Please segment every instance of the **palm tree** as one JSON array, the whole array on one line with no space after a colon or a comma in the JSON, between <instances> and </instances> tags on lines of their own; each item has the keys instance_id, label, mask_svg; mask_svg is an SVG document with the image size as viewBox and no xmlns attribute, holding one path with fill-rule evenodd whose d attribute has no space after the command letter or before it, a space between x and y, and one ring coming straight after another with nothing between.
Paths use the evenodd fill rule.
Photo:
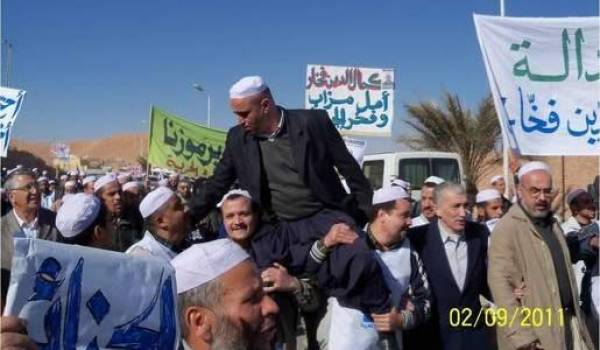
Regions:
<instances>
[{"instance_id":1,"label":"palm tree","mask_svg":"<svg viewBox=\"0 0 600 350\"><path fill-rule=\"evenodd\" d=\"M459 97L446 92L444 96L444 108L442 109L432 102L422 102L415 104L409 104L405 106L408 116L406 123L416 131L416 136L403 137L398 140L403 142L413 149L418 150L434 150L446 152L455 152L460 154L467 179L467 189L470 194L474 194L477 190L476 186L486 167L498 161L499 156L496 150L501 131L491 96L484 98L480 104L475 114L462 106Z\"/></svg>"}]
</instances>

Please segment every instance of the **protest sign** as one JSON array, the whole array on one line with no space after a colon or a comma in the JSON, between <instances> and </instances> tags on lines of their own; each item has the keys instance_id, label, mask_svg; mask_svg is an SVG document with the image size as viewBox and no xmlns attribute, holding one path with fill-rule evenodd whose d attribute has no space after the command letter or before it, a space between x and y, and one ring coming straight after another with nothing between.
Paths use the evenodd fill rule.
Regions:
<instances>
[{"instance_id":1,"label":"protest sign","mask_svg":"<svg viewBox=\"0 0 600 350\"><path fill-rule=\"evenodd\" d=\"M151 114L151 127L149 139L149 149L148 162L154 166L168 168L181 174L196 177L207 177L211 176L222 155L225 146L226 132L216 129L208 128L188 121L182 118L166 112L156 107L152 107Z\"/></svg>"},{"instance_id":2,"label":"protest sign","mask_svg":"<svg viewBox=\"0 0 600 350\"><path fill-rule=\"evenodd\" d=\"M498 116L512 148L525 155L600 155L600 150L600 79L599 17L579 18L515 18L475 15L474 20L490 86Z\"/></svg>"},{"instance_id":3,"label":"protest sign","mask_svg":"<svg viewBox=\"0 0 600 350\"><path fill-rule=\"evenodd\" d=\"M317 65L308 65L305 89L305 108L310 109L322 109L326 110L333 123L340 132L345 135L390 136L393 119L394 85L394 69L365 68Z\"/></svg>"},{"instance_id":4,"label":"protest sign","mask_svg":"<svg viewBox=\"0 0 600 350\"><path fill-rule=\"evenodd\" d=\"M5 87L0 87L0 155L6 158L9 145L12 128L13 125L22 105L23 98L26 92L22 90L13 89Z\"/></svg>"},{"instance_id":5,"label":"protest sign","mask_svg":"<svg viewBox=\"0 0 600 350\"><path fill-rule=\"evenodd\" d=\"M42 349L93 349L110 348L133 349L176 349L179 337L174 270L169 264L153 257L136 257L114 252L74 245L70 245L35 239L15 239L15 248L5 314L19 317L27 321L28 334Z\"/></svg>"}]
</instances>

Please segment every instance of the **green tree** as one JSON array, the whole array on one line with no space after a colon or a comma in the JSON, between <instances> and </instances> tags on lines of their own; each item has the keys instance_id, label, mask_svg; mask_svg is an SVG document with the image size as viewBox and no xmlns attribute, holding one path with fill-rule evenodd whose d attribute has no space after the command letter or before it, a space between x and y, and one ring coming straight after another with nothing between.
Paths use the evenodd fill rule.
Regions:
<instances>
[{"instance_id":1,"label":"green tree","mask_svg":"<svg viewBox=\"0 0 600 350\"><path fill-rule=\"evenodd\" d=\"M477 191L476 185L488 166L498 161L499 155L496 149L501 134L501 130L497 116L491 96L484 98L475 113L463 107L458 96L445 92L443 98L443 107L438 106L432 102L422 102L415 104L409 104L405 106L408 116L406 123L414 129L413 135L400 138L399 141L403 142L413 149L418 150L431 150L447 152L454 152L460 154L467 182L467 190L471 195Z\"/></svg>"}]
</instances>

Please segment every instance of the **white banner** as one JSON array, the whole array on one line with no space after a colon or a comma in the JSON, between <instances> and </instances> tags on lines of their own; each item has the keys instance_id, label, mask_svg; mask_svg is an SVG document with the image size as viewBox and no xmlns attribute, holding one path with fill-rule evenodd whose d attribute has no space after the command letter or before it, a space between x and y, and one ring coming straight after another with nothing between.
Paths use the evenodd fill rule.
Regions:
<instances>
[{"instance_id":1,"label":"white banner","mask_svg":"<svg viewBox=\"0 0 600 350\"><path fill-rule=\"evenodd\" d=\"M309 109L323 109L327 111L333 123L340 132L345 135L390 136L393 119L394 88L395 82L393 69L366 68L318 65L308 65L306 82L305 107Z\"/></svg>"},{"instance_id":2,"label":"white banner","mask_svg":"<svg viewBox=\"0 0 600 350\"><path fill-rule=\"evenodd\" d=\"M11 133L11 129L20 110L24 96L27 91L4 87L0 87L0 156L6 157L10 140Z\"/></svg>"},{"instance_id":3,"label":"white banner","mask_svg":"<svg viewBox=\"0 0 600 350\"><path fill-rule=\"evenodd\" d=\"M133 349L176 349L179 339L175 278L172 267L161 260L149 257L133 257L120 253L35 239L15 239L15 252L5 314L27 319L28 334L43 349L99 349L110 348Z\"/></svg>"},{"instance_id":4,"label":"white banner","mask_svg":"<svg viewBox=\"0 0 600 350\"><path fill-rule=\"evenodd\" d=\"M516 18L474 15L475 25L495 105L503 130L507 134L511 147L526 155L600 155L600 80L599 17L571 18Z\"/></svg>"}]
</instances>

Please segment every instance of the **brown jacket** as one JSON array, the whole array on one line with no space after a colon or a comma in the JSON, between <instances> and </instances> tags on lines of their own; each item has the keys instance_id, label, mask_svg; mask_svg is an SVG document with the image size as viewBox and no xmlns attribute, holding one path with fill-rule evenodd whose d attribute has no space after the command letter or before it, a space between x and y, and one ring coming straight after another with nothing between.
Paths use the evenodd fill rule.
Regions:
<instances>
[{"instance_id":1,"label":"brown jacket","mask_svg":"<svg viewBox=\"0 0 600 350\"><path fill-rule=\"evenodd\" d=\"M488 258L488 282L494 301L498 308L507 310L508 320L501 324L497 324L497 330L499 349L516 349L537 340L541 343L542 349L561 350L565 348L565 340L564 323L569 321L564 313L562 318L563 326L559 325L561 316L558 311L561 306L558 283L554 266L550 251L533 224L519 205L513 205L505 216L498 223L492 232ZM587 331L579 305L578 294L567 245L559 225L554 223L553 228L554 234L558 237L571 284L575 313L579 321L581 339L585 342L589 349L593 349L591 339ZM512 291L525 282L525 295L519 304Z\"/></svg>"}]
</instances>

